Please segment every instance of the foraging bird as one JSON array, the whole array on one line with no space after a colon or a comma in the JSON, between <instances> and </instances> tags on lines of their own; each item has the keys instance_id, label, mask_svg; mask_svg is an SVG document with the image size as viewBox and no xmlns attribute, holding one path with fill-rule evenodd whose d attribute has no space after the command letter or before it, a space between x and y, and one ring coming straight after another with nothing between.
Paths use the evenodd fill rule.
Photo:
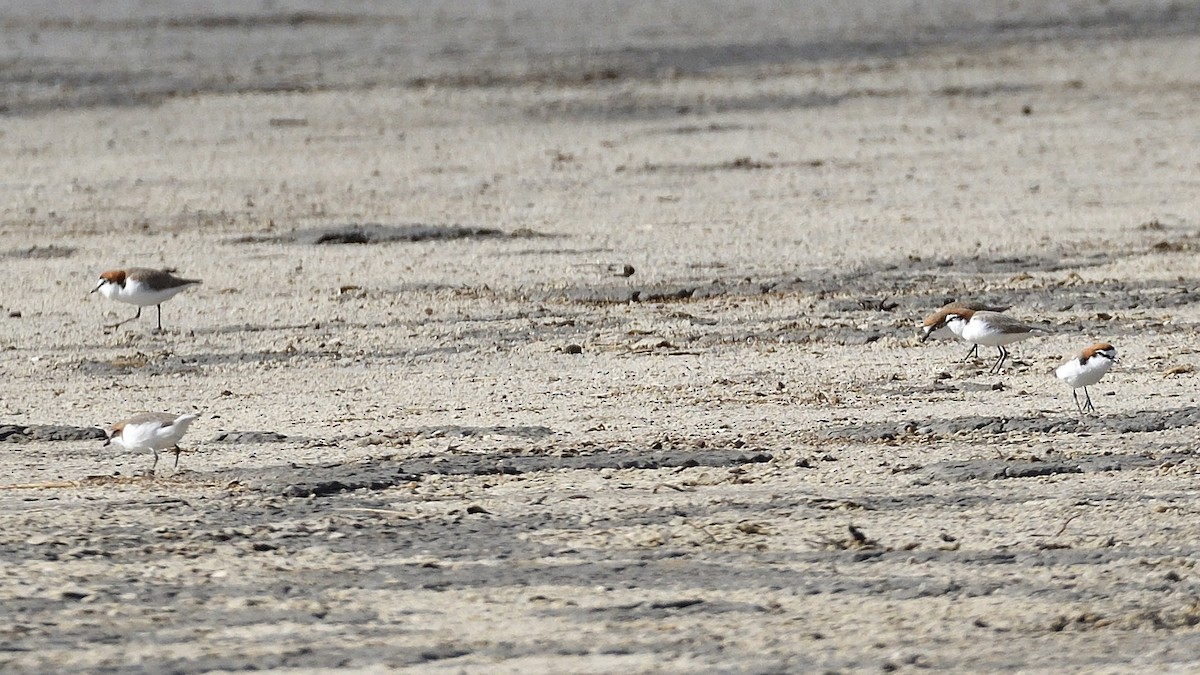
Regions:
<instances>
[{"instance_id":1,"label":"foraging bird","mask_svg":"<svg viewBox=\"0 0 1200 675\"><path fill-rule=\"evenodd\" d=\"M962 335L953 333L952 328L947 325L947 317L951 314L964 310L1002 312L1007 310L1012 306L989 305L985 303L972 301L959 302L955 301L944 305L935 312L925 317L919 332L919 340L924 343L931 337L948 337L953 336L961 339ZM973 344L963 360L967 360L978 355L978 344Z\"/></svg>"},{"instance_id":2,"label":"foraging bird","mask_svg":"<svg viewBox=\"0 0 1200 675\"><path fill-rule=\"evenodd\" d=\"M967 342L977 345L993 346L998 348L999 357L988 373L998 373L1009 354L1006 345L1031 337L1036 332L1049 332L1047 329L1025 323L998 312L961 309L954 311L947 315L946 324L948 328Z\"/></svg>"},{"instance_id":3,"label":"foraging bird","mask_svg":"<svg viewBox=\"0 0 1200 675\"><path fill-rule=\"evenodd\" d=\"M157 413L141 412L114 424L108 430L105 446L114 443L128 450L151 450L155 456L151 469L151 474L155 472L160 450L172 450L175 455L175 468L178 467L179 454L183 451L177 445L192 422L199 417L195 414L176 415L165 413Z\"/></svg>"},{"instance_id":4,"label":"foraging bird","mask_svg":"<svg viewBox=\"0 0 1200 675\"><path fill-rule=\"evenodd\" d=\"M1072 397L1081 415L1095 410L1086 388L1099 382L1117 360L1116 349L1110 343L1097 343L1088 347L1075 357L1058 367L1055 372L1056 376L1072 387ZM1077 396L1077 388L1083 388L1085 393L1085 403L1081 406Z\"/></svg>"},{"instance_id":5,"label":"foraging bird","mask_svg":"<svg viewBox=\"0 0 1200 675\"><path fill-rule=\"evenodd\" d=\"M158 309L157 331L162 331L161 312L161 304L192 285L202 284L201 280L176 277L168 270L135 267L131 268L104 271L99 277L99 283L90 293L100 292L106 298L139 306L135 316L107 327L114 328L139 318L142 307L155 305Z\"/></svg>"}]
</instances>

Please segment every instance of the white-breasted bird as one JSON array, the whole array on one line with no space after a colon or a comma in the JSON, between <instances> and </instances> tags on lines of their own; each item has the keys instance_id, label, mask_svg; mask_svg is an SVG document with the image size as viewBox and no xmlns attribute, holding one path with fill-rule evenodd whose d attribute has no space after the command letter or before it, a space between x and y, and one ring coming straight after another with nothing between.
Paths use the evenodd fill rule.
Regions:
<instances>
[{"instance_id":1,"label":"white-breasted bird","mask_svg":"<svg viewBox=\"0 0 1200 675\"><path fill-rule=\"evenodd\" d=\"M990 305L986 303L971 301L955 301L944 305L935 312L925 317L919 331L919 338L921 342L925 342L932 337L953 337L962 338L961 334L955 333L953 328L947 324L947 319L950 315L964 310L977 311L1003 312L1009 309L1010 305ZM978 355L978 344L972 344L963 361Z\"/></svg>"},{"instance_id":2,"label":"white-breasted bird","mask_svg":"<svg viewBox=\"0 0 1200 675\"><path fill-rule=\"evenodd\" d=\"M123 269L109 270L100 274L98 284L90 293L99 292L109 299L138 306L135 316L106 327L114 328L139 318L141 309L148 306L157 306L158 310L157 330L162 332L161 313L161 304L192 285L202 284L201 280L176 277L168 270L134 267Z\"/></svg>"},{"instance_id":3,"label":"white-breasted bird","mask_svg":"<svg viewBox=\"0 0 1200 675\"><path fill-rule=\"evenodd\" d=\"M1049 329L1028 324L1001 313L989 311L956 310L947 316L946 325L964 340L972 344L997 347L999 354L998 359L988 372L998 373L1009 354L1006 345L1031 337L1038 332L1047 333Z\"/></svg>"},{"instance_id":4,"label":"white-breasted bird","mask_svg":"<svg viewBox=\"0 0 1200 675\"><path fill-rule=\"evenodd\" d=\"M1075 357L1059 366L1055 372L1056 376L1072 387L1072 397L1080 413L1095 412L1087 387L1098 383L1109 371L1117 360L1117 352L1110 343L1096 343L1086 348ZM1083 388L1085 393L1085 403L1081 406L1076 393L1077 388Z\"/></svg>"},{"instance_id":5,"label":"white-breasted bird","mask_svg":"<svg viewBox=\"0 0 1200 675\"><path fill-rule=\"evenodd\" d=\"M105 446L114 443L128 450L152 450L154 457L151 473L155 470L161 449L174 451L176 469L181 449L177 446L190 425L199 417L195 414L178 415L165 413L140 412L114 424L108 428Z\"/></svg>"}]
</instances>

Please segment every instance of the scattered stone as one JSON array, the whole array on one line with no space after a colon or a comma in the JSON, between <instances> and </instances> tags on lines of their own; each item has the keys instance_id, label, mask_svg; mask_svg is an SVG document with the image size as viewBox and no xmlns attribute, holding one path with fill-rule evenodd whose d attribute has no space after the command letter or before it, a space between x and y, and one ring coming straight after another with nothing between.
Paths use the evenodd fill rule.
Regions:
<instances>
[{"instance_id":1,"label":"scattered stone","mask_svg":"<svg viewBox=\"0 0 1200 675\"><path fill-rule=\"evenodd\" d=\"M856 331L843 338L841 343L848 346L853 345L864 345L872 343L882 339L883 335L877 332L862 332Z\"/></svg>"},{"instance_id":2,"label":"scattered stone","mask_svg":"<svg viewBox=\"0 0 1200 675\"><path fill-rule=\"evenodd\" d=\"M36 425L28 428L26 432L32 440L41 441L79 441L102 440L107 438L106 432L100 428L90 427L80 427L61 425Z\"/></svg>"},{"instance_id":3,"label":"scattered stone","mask_svg":"<svg viewBox=\"0 0 1200 675\"><path fill-rule=\"evenodd\" d=\"M81 600L90 597L94 593L91 591L81 587L68 587L57 590L59 597L64 600Z\"/></svg>"},{"instance_id":4,"label":"scattered stone","mask_svg":"<svg viewBox=\"0 0 1200 675\"><path fill-rule=\"evenodd\" d=\"M107 438L107 434L100 428L90 427L79 427L63 425L35 425L31 426L17 425L0 425L0 442L18 442L39 441L46 442L103 440Z\"/></svg>"},{"instance_id":5,"label":"scattered stone","mask_svg":"<svg viewBox=\"0 0 1200 675\"><path fill-rule=\"evenodd\" d=\"M0 426L0 441L20 442L28 439L25 433L26 427L22 426L8 425Z\"/></svg>"}]
</instances>

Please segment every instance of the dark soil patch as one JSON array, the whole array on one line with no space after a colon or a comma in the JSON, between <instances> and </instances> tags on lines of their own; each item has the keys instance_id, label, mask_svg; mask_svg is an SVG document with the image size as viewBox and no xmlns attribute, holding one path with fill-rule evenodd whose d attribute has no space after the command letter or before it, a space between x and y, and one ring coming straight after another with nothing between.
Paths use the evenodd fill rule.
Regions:
<instances>
[{"instance_id":1,"label":"dark soil patch","mask_svg":"<svg viewBox=\"0 0 1200 675\"><path fill-rule=\"evenodd\" d=\"M543 236L528 230L505 232L496 228L461 226L448 226L420 224L389 225L373 223L365 223L313 228L295 231L279 235L252 235L234 239L232 243L284 243L310 245L405 243L470 239L524 238Z\"/></svg>"}]
</instances>

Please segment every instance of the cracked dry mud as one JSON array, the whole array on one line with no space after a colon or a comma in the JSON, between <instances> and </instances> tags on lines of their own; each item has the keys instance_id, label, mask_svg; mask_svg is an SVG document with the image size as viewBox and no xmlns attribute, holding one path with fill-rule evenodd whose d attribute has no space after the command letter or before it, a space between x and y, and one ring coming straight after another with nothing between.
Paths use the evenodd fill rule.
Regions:
<instances>
[{"instance_id":1,"label":"cracked dry mud","mask_svg":"<svg viewBox=\"0 0 1200 675\"><path fill-rule=\"evenodd\" d=\"M494 5L462 15L370 5L381 17L268 10L244 15L166 5L163 16L55 17L53 6L9 11L13 35L39 34L3 103L9 115L0 144L10 170L0 232L0 260L22 280L0 302L0 462L0 669L37 672L196 672L253 669L494 672L1188 671L1200 668L1197 334L1200 316L1194 104L1200 46L1194 2L1163 9L1114 1L1111 10L1072 5L1073 20L1021 5L1002 18L856 14L856 39L826 40L837 20L745 3L688 8L712 32L698 31L666 2L633 11L609 2L612 45L561 18L575 3ZM957 297L998 302L1051 332L1017 344L1000 375L987 375L994 349L965 362L961 343L916 341L916 325L929 310ZM165 335L144 318L112 331L102 326L128 309L86 294L99 270L130 264L169 266L205 282L163 305ZM104 426L138 409L198 412L178 467L147 477L151 456L102 447ZM1115 343L1122 361L1091 393L1099 414L1081 418L1052 368L1089 341ZM59 48L82 34L107 47L86 65ZM387 63L360 47L404 35ZM343 53L339 69L321 69L319 54ZM250 43L279 46L253 60ZM1105 68L1078 66L1083 51Z\"/></svg>"}]
</instances>

